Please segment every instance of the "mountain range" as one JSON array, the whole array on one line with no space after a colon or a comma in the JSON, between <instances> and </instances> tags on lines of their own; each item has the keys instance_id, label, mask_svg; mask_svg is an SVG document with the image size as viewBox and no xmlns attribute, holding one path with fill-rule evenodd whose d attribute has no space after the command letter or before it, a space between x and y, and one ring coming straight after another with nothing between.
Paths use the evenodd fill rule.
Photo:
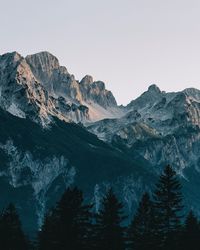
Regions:
<instances>
[{"instance_id":1,"label":"mountain range","mask_svg":"<svg viewBox=\"0 0 200 250\"><path fill-rule=\"evenodd\" d=\"M24 227L28 233L32 233L40 227L45 213L59 198L66 187L73 184L81 187L85 193L88 200L95 204L94 209L98 210L100 201L106 189L112 186L123 201L126 209L131 214L136 208L142 193L147 189L150 193L154 187L156 179L166 164L172 165L177 172L183 185L186 209L193 208L195 212L200 214L200 107L200 90L189 88L182 91L169 93L162 91L155 85L151 85L146 92L125 106L118 106L113 94L105 88L105 83L101 81L94 81L92 77L87 75L79 82L64 66L60 66L58 59L48 52L42 52L24 57L16 52L0 55L0 198L0 206L4 207L10 201L15 203L21 215Z\"/></svg>"}]
</instances>

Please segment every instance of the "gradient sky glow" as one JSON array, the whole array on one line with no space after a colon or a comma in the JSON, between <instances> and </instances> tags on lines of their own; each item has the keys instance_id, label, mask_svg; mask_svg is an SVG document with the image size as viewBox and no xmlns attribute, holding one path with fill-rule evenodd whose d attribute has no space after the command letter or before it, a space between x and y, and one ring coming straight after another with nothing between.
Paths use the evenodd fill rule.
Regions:
<instances>
[{"instance_id":1,"label":"gradient sky glow","mask_svg":"<svg viewBox=\"0 0 200 250\"><path fill-rule=\"evenodd\" d=\"M181 90L187 87L195 87L200 89L200 0L194 0L69 0L6 0L0 0L0 54L16 50L24 56L30 54L41 51L48 51L57 56L61 64L66 66L70 73L74 74L80 80L84 75L89 74L93 76L95 80L101 80L105 81L107 88L113 92L119 104L125 104L146 90L150 84L156 83L162 90L171 91Z\"/></svg>"}]
</instances>

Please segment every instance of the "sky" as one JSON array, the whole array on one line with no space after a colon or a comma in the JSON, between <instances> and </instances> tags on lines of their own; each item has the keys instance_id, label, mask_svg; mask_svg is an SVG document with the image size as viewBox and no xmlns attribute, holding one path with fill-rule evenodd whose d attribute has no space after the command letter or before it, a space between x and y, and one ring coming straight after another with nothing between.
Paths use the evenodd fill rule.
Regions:
<instances>
[{"instance_id":1,"label":"sky","mask_svg":"<svg viewBox=\"0 0 200 250\"><path fill-rule=\"evenodd\" d=\"M169 91L183 90L188 87L200 88L200 0L75 0L0 0L0 54L13 51L17 51L24 56L42 51L48 51L56 56L62 65L66 66L69 72L75 75L76 79L80 80L87 74L92 75L95 80L105 81L107 89L112 91L117 100L118 104L126 104L148 89L148 85L155 84L162 90Z\"/></svg>"}]
</instances>

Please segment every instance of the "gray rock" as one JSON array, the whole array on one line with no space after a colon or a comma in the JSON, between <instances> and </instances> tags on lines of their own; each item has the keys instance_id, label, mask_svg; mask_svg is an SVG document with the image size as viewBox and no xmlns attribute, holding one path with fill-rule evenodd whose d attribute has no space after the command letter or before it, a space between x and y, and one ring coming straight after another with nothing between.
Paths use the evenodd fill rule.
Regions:
<instances>
[{"instance_id":1,"label":"gray rock","mask_svg":"<svg viewBox=\"0 0 200 250\"><path fill-rule=\"evenodd\" d=\"M116 101L111 92L105 89L105 85L102 81L94 82L91 76L87 76L79 83L73 75L69 74L66 68L60 65L58 59L48 52L41 52L24 58L16 52L0 55L0 106L4 109L15 115L23 118L28 117L33 120L41 123L45 126L51 122L51 117L55 116L60 119L69 122L80 122L84 123L99 120L106 117L117 117L121 114L121 110L117 105ZM69 108L74 106L78 108Z\"/></svg>"}]
</instances>

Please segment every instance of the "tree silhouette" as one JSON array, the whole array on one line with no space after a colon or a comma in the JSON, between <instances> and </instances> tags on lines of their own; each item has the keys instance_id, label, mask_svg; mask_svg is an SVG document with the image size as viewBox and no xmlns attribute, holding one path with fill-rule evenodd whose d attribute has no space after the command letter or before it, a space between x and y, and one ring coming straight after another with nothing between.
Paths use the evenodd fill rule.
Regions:
<instances>
[{"instance_id":1,"label":"tree silhouette","mask_svg":"<svg viewBox=\"0 0 200 250\"><path fill-rule=\"evenodd\" d=\"M90 210L92 206L82 204L84 201L82 192L77 188L68 188L55 208L46 216L42 230L39 236L39 248L42 250L62 250L66 249L75 250L90 249L91 216Z\"/></svg>"},{"instance_id":2,"label":"tree silhouette","mask_svg":"<svg viewBox=\"0 0 200 250\"><path fill-rule=\"evenodd\" d=\"M0 248L4 250L14 250L18 249L23 250L27 250L28 248L28 243L22 230L20 220L15 207L13 204L9 204L9 205L2 213L0 217Z\"/></svg>"},{"instance_id":3,"label":"tree silhouette","mask_svg":"<svg viewBox=\"0 0 200 250\"><path fill-rule=\"evenodd\" d=\"M197 218L192 211L190 211L185 221L183 232L182 242L182 246L181 249L184 250L196 250L200 249L200 228L199 223Z\"/></svg>"},{"instance_id":4,"label":"tree silhouette","mask_svg":"<svg viewBox=\"0 0 200 250\"><path fill-rule=\"evenodd\" d=\"M122 227L122 223L125 218L123 214L123 203L119 202L117 198L113 192L111 188L109 190L103 199L102 203L102 207L98 215L97 214L96 227L97 232L96 235L96 245L94 249L103 250L120 250L125 249L124 232L124 228Z\"/></svg>"},{"instance_id":5,"label":"tree silhouette","mask_svg":"<svg viewBox=\"0 0 200 250\"><path fill-rule=\"evenodd\" d=\"M165 168L159 179L158 183L157 183L155 192L154 193L154 199L156 214L156 221L158 240L158 247L171 250L173 249L177 249L177 245L180 233L181 225L182 212L183 208L182 201L181 185L176 175L176 173L168 164Z\"/></svg>"},{"instance_id":6,"label":"tree silhouette","mask_svg":"<svg viewBox=\"0 0 200 250\"><path fill-rule=\"evenodd\" d=\"M154 207L153 203L150 199L149 193L145 193L142 198L139 204L139 206L135 215L128 231L128 235L129 249L140 250L147 250L154 249L155 244L154 227L155 220Z\"/></svg>"},{"instance_id":7,"label":"tree silhouette","mask_svg":"<svg viewBox=\"0 0 200 250\"><path fill-rule=\"evenodd\" d=\"M55 210L52 210L46 215L44 221L41 232L39 232L39 250L54 250L58 248L59 246L58 228L57 227L59 223L60 223L56 213L55 214Z\"/></svg>"}]
</instances>

